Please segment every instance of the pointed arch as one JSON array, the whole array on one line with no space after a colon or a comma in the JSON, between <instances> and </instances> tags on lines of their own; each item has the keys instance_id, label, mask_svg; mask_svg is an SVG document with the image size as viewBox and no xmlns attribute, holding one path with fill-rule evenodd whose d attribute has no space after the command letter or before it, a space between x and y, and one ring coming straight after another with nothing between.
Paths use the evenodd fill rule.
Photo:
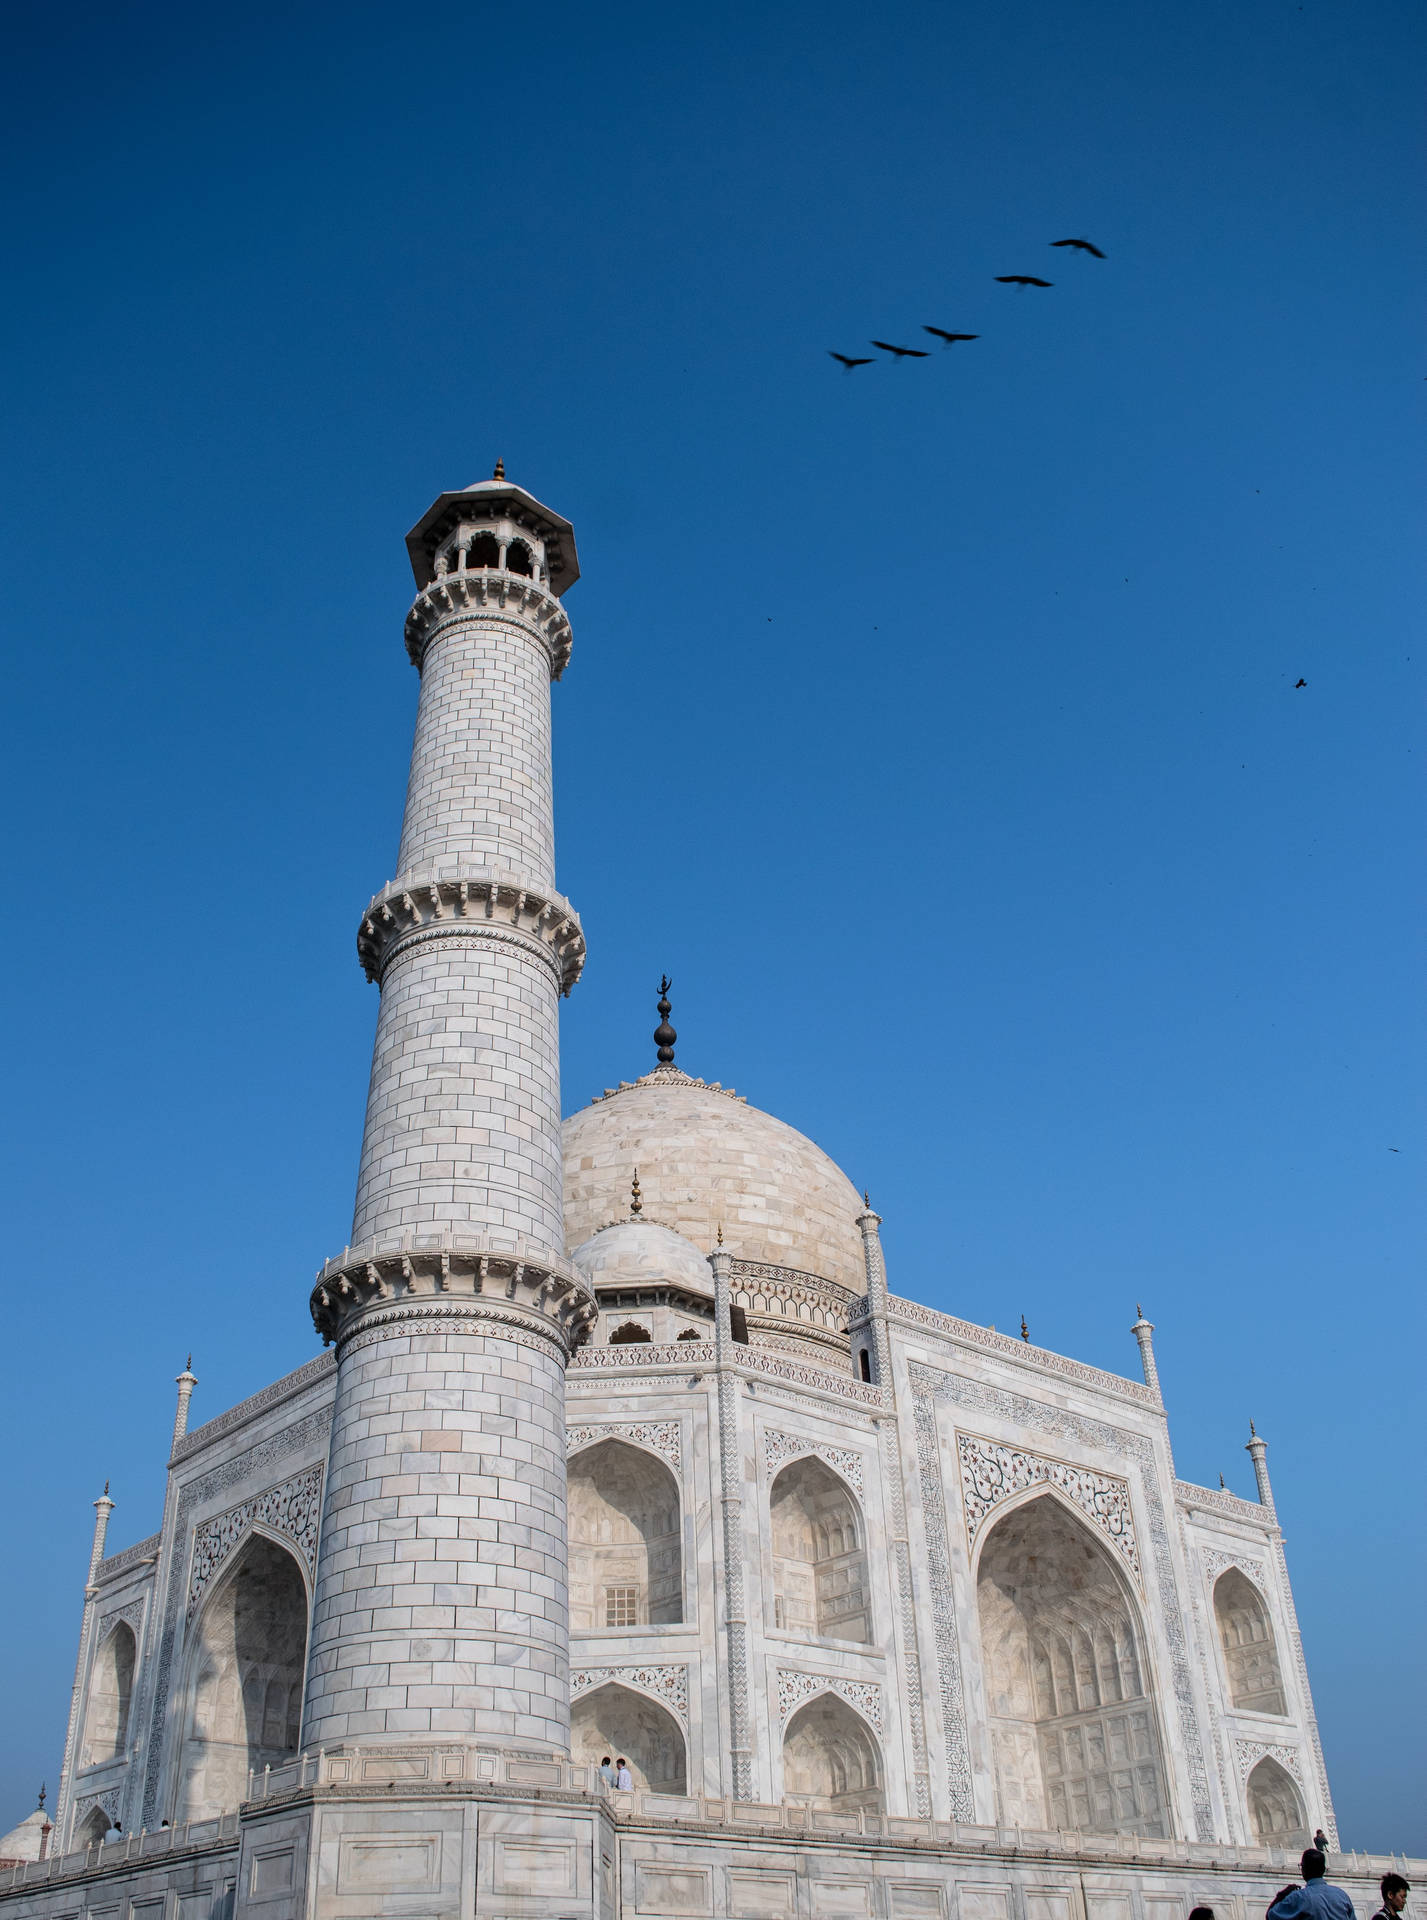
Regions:
<instances>
[{"instance_id":1,"label":"pointed arch","mask_svg":"<svg viewBox=\"0 0 1427 1920\"><path fill-rule=\"evenodd\" d=\"M309 1600L304 1572L297 1558L276 1537L254 1528L211 1589L193 1625L186 1662L183 1733L178 1773L178 1819L207 1819L238 1806L246 1795L248 1772L286 1763L298 1750L309 1623Z\"/></svg>"},{"instance_id":2,"label":"pointed arch","mask_svg":"<svg viewBox=\"0 0 1427 1920\"><path fill-rule=\"evenodd\" d=\"M96 1802L75 1831L73 1846L77 1851L102 1842L114 1824L104 1807Z\"/></svg>"},{"instance_id":3,"label":"pointed arch","mask_svg":"<svg viewBox=\"0 0 1427 1920\"><path fill-rule=\"evenodd\" d=\"M1005 1825L1166 1838L1171 1830L1168 1787L1137 1599L1115 1554L1055 1490L1043 1488L1001 1512L983 1533L977 1564L977 1597L983 1673L990 1719L999 1819Z\"/></svg>"},{"instance_id":4,"label":"pointed arch","mask_svg":"<svg viewBox=\"0 0 1427 1920\"><path fill-rule=\"evenodd\" d=\"M1226 1667L1231 1703L1236 1709L1285 1717L1287 1711L1273 1626L1262 1594L1238 1567L1228 1567L1214 1583L1214 1610Z\"/></svg>"},{"instance_id":5,"label":"pointed arch","mask_svg":"<svg viewBox=\"0 0 1427 1920\"><path fill-rule=\"evenodd\" d=\"M571 1754L576 1763L596 1768L603 1757L627 1760L637 1788L646 1792L683 1795L687 1789L687 1759L683 1732L672 1715L649 1696L611 1681L583 1695L573 1705L571 1715Z\"/></svg>"},{"instance_id":6,"label":"pointed arch","mask_svg":"<svg viewBox=\"0 0 1427 1920\"><path fill-rule=\"evenodd\" d=\"M867 1723L840 1697L828 1691L809 1700L789 1718L783 1741L784 1801L820 1809L851 1812L860 1809L885 1811L881 1748Z\"/></svg>"},{"instance_id":7,"label":"pointed arch","mask_svg":"<svg viewBox=\"0 0 1427 1920\"><path fill-rule=\"evenodd\" d=\"M122 1757L126 1750L138 1646L130 1624L118 1621L103 1642L92 1666L88 1695L88 1703L80 1763L83 1768Z\"/></svg>"},{"instance_id":8,"label":"pointed arch","mask_svg":"<svg viewBox=\"0 0 1427 1920\"><path fill-rule=\"evenodd\" d=\"M772 1612L775 1628L810 1636L868 1643L872 1640L869 1575L865 1548L866 1534L860 1506L848 1485L816 1455L805 1455L782 1467L769 1489L773 1566Z\"/></svg>"},{"instance_id":9,"label":"pointed arch","mask_svg":"<svg viewBox=\"0 0 1427 1920\"><path fill-rule=\"evenodd\" d=\"M1297 1784L1285 1768L1272 1759L1260 1758L1248 1776L1246 1791L1251 1828L1259 1845L1282 1847L1293 1850L1309 1844L1308 1825Z\"/></svg>"},{"instance_id":10,"label":"pointed arch","mask_svg":"<svg viewBox=\"0 0 1427 1920\"><path fill-rule=\"evenodd\" d=\"M567 1487L571 1629L578 1632L610 1627L636 1628L680 1623L683 1617L683 1569L680 1489L671 1471L655 1454L612 1437L580 1450L569 1458Z\"/></svg>"}]
</instances>

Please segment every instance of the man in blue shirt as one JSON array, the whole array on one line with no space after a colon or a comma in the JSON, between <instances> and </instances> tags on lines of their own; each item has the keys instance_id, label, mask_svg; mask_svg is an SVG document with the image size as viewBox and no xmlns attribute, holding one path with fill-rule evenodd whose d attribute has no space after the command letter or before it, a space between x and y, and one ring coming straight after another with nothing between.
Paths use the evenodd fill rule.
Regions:
<instances>
[{"instance_id":1,"label":"man in blue shirt","mask_svg":"<svg viewBox=\"0 0 1427 1920\"><path fill-rule=\"evenodd\" d=\"M1304 1886L1287 1890L1267 1909L1265 1920L1355 1920L1354 1908L1348 1894L1341 1888L1326 1882L1324 1878L1326 1863L1324 1854L1315 1848L1309 1848L1302 1854L1300 1866Z\"/></svg>"}]
</instances>

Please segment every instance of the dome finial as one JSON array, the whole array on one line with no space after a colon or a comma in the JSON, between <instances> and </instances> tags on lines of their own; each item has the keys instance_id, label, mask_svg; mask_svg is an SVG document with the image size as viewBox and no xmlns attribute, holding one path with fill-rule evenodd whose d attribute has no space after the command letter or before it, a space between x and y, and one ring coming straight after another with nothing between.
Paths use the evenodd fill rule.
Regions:
<instances>
[{"instance_id":1,"label":"dome finial","mask_svg":"<svg viewBox=\"0 0 1427 1920\"><path fill-rule=\"evenodd\" d=\"M495 466L492 477L495 481L503 481L505 478L505 472L503 458L498 456Z\"/></svg>"},{"instance_id":2,"label":"dome finial","mask_svg":"<svg viewBox=\"0 0 1427 1920\"><path fill-rule=\"evenodd\" d=\"M636 1168L633 1175L630 1206L630 1215L632 1219L638 1219L642 1213L642 1203L638 1169Z\"/></svg>"},{"instance_id":3,"label":"dome finial","mask_svg":"<svg viewBox=\"0 0 1427 1920\"><path fill-rule=\"evenodd\" d=\"M671 1004L668 997L672 982L665 973L660 981L660 997L657 1003L657 1010L661 1016L660 1023L653 1034L657 1047L657 1057L660 1067L674 1065L674 1045L677 1039L677 1033L669 1023Z\"/></svg>"},{"instance_id":4,"label":"dome finial","mask_svg":"<svg viewBox=\"0 0 1427 1920\"><path fill-rule=\"evenodd\" d=\"M47 1791L47 1783L42 1782L38 1796L38 1809L43 1810L45 1803Z\"/></svg>"},{"instance_id":5,"label":"dome finial","mask_svg":"<svg viewBox=\"0 0 1427 1920\"><path fill-rule=\"evenodd\" d=\"M721 1248L724 1243L723 1223L719 1222L717 1228L717 1245Z\"/></svg>"},{"instance_id":6,"label":"dome finial","mask_svg":"<svg viewBox=\"0 0 1427 1920\"><path fill-rule=\"evenodd\" d=\"M1020 1324L1020 1332L1023 1342L1029 1342L1030 1336L1026 1316L1022 1313Z\"/></svg>"}]
</instances>

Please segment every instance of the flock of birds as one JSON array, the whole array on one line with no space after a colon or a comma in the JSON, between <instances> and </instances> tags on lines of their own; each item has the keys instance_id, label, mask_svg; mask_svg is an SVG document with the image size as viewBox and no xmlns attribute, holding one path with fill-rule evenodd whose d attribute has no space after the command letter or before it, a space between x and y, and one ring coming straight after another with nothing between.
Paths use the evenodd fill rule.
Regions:
<instances>
[{"instance_id":1,"label":"flock of birds","mask_svg":"<svg viewBox=\"0 0 1427 1920\"><path fill-rule=\"evenodd\" d=\"M868 342L880 351L897 359L929 357L930 351L874 339ZM925 324L922 330L942 341L944 350L954 344L979 339L979 334L953 331ZM1007 274L994 277L998 283L1022 287L1050 288L1055 284L1041 277L1028 274ZM1086 238L1066 238L1049 243L1052 247L1072 249L1102 260L1107 256L1094 244ZM874 364L875 356L851 356L829 349L829 355L849 373L857 367Z\"/></svg>"}]
</instances>

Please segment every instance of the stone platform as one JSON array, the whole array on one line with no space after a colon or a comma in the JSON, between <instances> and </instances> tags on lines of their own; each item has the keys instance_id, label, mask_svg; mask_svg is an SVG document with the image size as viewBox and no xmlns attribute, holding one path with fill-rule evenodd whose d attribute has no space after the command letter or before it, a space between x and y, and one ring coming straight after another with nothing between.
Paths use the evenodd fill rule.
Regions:
<instances>
[{"instance_id":1,"label":"stone platform","mask_svg":"<svg viewBox=\"0 0 1427 1920\"><path fill-rule=\"evenodd\" d=\"M245 1805L222 1819L130 1836L0 1874L0 1920L422 1920L933 1920L1184 1920L1195 1905L1211 1905L1218 1920L1258 1920L1278 1887L1297 1878L1297 1855L1283 1850L1019 1830L688 1796L606 1792L583 1765L463 1747L402 1747L313 1754L254 1779ZM1391 1868L1421 1885L1427 1861L1346 1854L1330 1857L1329 1878L1348 1888L1362 1920L1378 1906L1378 1879Z\"/></svg>"}]
</instances>

